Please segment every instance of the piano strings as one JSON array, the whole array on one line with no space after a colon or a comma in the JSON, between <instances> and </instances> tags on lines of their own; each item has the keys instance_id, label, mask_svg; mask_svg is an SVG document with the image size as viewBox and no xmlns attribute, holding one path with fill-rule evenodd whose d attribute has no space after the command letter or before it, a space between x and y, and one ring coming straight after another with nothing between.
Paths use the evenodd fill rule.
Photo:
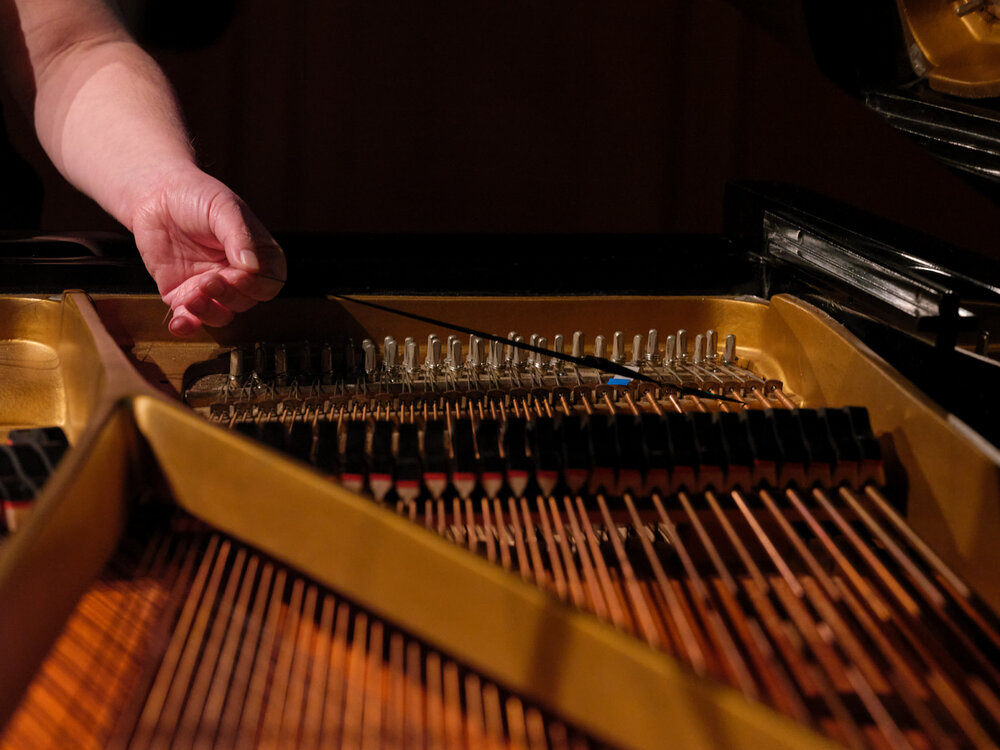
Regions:
<instances>
[{"instance_id":1,"label":"piano strings","mask_svg":"<svg viewBox=\"0 0 1000 750\"><path fill-rule=\"evenodd\" d=\"M424 359L415 340L374 342L336 347L327 342L235 347L226 358L199 368L183 395L190 406L221 426L266 442L431 531L676 658L697 675L720 681L851 748L995 747L1000 731L1000 631L996 616L905 524L891 470L863 406L804 406L796 396L738 361L731 336L720 355L714 330L689 339L683 329L665 339L652 330L629 340L620 332L593 340L594 355L648 374L654 383L530 350L471 335L466 357L456 336L429 336ZM583 747L600 743L265 556L173 510L167 519L135 531L78 608L3 737L9 747L92 738L95 745L124 747L458 745ZM532 334L530 346L549 352L547 340ZM583 353L583 334L576 332L572 349Z\"/></svg>"},{"instance_id":2,"label":"piano strings","mask_svg":"<svg viewBox=\"0 0 1000 750\"><path fill-rule=\"evenodd\" d=\"M96 586L84 597L2 737L2 746L11 748L69 746L128 748L361 747L459 746L585 748L597 744L537 708L290 569L166 506L145 511Z\"/></svg>"},{"instance_id":3,"label":"piano strings","mask_svg":"<svg viewBox=\"0 0 1000 750\"><path fill-rule=\"evenodd\" d=\"M415 375L423 389L393 387L390 362L363 361L366 377L321 403L300 390L288 409L266 388L256 397L267 407L252 409L253 397L232 388L207 411L219 422L293 453L410 519L681 660L696 673L721 681L850 747L992 747L1000 727L1000 631L995 617L908 528L891 500L880 448L862 408L801 408L780 384L748 373L734 378L736 362L727 361L726 385L743 401L737 408L683 390L599 377L584 387L564 387L581 373L567 371L551 380L532 372L533 389L508 373L507 389L477 390L469 375ZM675 347L672 358L654 364L713 367L704 356L681 357ZM495 359L494 382L504 371L502 358ZM449 387L435 390L439 377L452 377Z\"/></svg>"}]
</instances>

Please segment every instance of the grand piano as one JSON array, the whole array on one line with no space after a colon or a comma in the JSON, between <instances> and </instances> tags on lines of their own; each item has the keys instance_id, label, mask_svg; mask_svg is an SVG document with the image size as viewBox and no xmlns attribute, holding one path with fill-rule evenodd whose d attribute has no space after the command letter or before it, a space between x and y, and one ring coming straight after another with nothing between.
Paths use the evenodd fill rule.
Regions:
<instances>
[{"instance_id":1,"label":"grand piano","mask_svg":"<svg viewBox=\"0 0 1000 750\"><path fill-rule=\"evenodd\" d=\"M291 279L281 297L193 340L172 340L163 324L166 313L126 237L91 234L8 236L0 245L0 430L9 437L0 457L7 534L0 545L0 715L6 747L377 747L995 747L1000 733L1000 550L1000 434L996 429L1000 263L791 184L735 181L726 191L724 231L719 235L467 234L285 234ZM898 86L864 92L876 111ZM973 107L960 93L936 92L957 111ZM506 260L470 273L469 255Z\"/></svg>"}]
</instances>

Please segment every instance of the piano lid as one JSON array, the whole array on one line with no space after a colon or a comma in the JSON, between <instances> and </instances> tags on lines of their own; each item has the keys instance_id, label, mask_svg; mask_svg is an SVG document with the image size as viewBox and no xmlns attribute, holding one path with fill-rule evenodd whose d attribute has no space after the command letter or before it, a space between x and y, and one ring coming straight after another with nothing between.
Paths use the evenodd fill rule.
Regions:
<instances>
[{"instance_id":1,"label":"piano lid","mask_svg":"<svg viewBox=\"0 0 1000 750\"><path fill-rule=\"evenodd\" d=\"M1000 3L992 0L860 0L832 3L810 0L792 0L765 4L733 0L733 4L758 21L802 55L815 62L823 73L895 128L909 136L994 201L1000 200Z\"/></svg>"}]
</instances>

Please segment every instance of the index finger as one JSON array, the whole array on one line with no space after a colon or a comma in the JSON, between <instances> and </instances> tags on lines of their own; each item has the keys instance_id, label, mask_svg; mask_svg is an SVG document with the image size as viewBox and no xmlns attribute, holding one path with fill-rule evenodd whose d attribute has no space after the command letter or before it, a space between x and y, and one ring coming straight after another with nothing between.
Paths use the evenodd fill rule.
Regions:
<instances>
[{"instance_id":1,"label":"index finger","mask_svg":"<svg viewBox=\"0 0 1000 750\"><path fill-rule=\"evenodd\" d=\"M229 284L239 292L253 300L259 302L267 301L275 297L284 285L284 280L270 277L262 273L257 273L237 268L230 267L219 271L219 275Z\"/></svg>"},{"instance_id":2,"label":"index finger","mask_svg":"<svg viewBox=\"0 0 1000 750\"><path fill-rule=\"evenodd\" d=\"M211 213L212 231L222 244L230 267L257 277L259 284L255 282L250 289L237 284L237 288L256 299L263 300L272 298L280 289L286 279L287 269L284 253L278 244L258 219L236 195L230 194L221 196L213 204Z\"/></svg>"}]
</instances>

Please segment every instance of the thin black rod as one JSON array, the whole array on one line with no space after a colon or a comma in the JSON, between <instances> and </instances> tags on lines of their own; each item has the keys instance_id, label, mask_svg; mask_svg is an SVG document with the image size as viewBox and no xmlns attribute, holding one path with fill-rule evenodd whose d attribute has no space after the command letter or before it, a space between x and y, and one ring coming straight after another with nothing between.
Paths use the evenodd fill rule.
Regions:
<instances>
[{"instance_id":1,"label":"thin black rod","mask_svg":"<svg viewBox=\"0 0 1000 750\"><path fill-rule=\"evenodd\" d=\"M715 399L742 405L740 400L692 387L665 383L653 377L607 359L591 355L579 357L536 346L528 343L481 331L472 328L414 313L396 309L382 304L334 293L328 293L331 297L344 301L365 306L400 316L507 345L537 354L552 357L581 366L599 370L604 372L654 384L658 386L676 388L680 393L707 399Z\"/></svg>"}]
</instances>

